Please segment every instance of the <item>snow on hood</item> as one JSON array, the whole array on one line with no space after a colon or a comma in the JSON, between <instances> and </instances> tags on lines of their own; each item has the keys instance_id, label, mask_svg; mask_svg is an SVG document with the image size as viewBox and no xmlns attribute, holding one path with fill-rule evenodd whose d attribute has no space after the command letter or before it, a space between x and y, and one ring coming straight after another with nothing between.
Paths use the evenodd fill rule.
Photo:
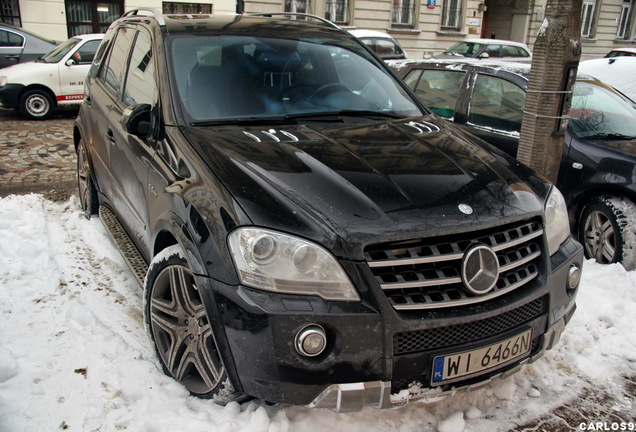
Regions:
<instances>
[{"instance_id":1,"label":"snow on hood","mask_svg":"<svg viewBox=\"0 0 636 432\"><path fill-rule=\"evenodd\" d=\"M578 71L590 75L615 88L627 96L634 101L636 101L636 57L627 57L606 58L589 60L581 62L580 61Z\"/></svg>"}]
</instances>

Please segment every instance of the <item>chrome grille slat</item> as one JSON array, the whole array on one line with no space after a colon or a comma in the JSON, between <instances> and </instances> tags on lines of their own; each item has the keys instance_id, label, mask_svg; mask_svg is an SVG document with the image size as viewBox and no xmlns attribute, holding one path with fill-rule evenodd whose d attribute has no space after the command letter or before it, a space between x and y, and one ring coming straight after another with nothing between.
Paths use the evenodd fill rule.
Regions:
<instances>
[{"instance_id":1,"label":"chrome grille slat","mask_svg":"<svg viewBox=\"0 0 636 432\"><path fill-rule=\"evenodd\" d=\"M386 295L389 301L396 310L415 310L441 308L479 303L501 296L527 284L538 276L543 232L542 225L538 221L532 220L496 229L457 236L451 238L423 239L372 246L365 251L367 262L378 283ZM496 253L499 264L499 278L495 287L485 295L476 295L464 289L464 285L460 276L462 263L465 251L476 244L486 245Z\"/></svg>"}]
</instances>

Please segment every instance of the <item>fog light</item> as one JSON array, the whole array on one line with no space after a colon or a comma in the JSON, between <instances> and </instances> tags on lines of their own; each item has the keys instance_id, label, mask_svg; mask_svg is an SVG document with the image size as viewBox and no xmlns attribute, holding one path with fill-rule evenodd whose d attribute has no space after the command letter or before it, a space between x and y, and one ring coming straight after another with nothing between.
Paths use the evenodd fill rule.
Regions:
<instances>
[{"instance_id":1,"label":"fog light","mask_svg":"<svg viewBox=\"0 0 636 432\"><path fill-rule=\"evenodd\" d=\"M320 326L316 324L305 326L296 336L295 344L298 352L303 356L312 357L316 356L322 353L326 346L326 335L324 329Z\"/></svg>"},{"instance_id":2,"label":"fog light","mask_svg":"<svg viewBox=\"0 0 636 432\"><path fill-rule=\"evenodd\" d=\"M568 288L570 289L574 289L579 285L581 278L581 272L578 266L574 265L572 265L569 270L568 275L567 284L568 282Z\"/></svg>"}]
</instances>

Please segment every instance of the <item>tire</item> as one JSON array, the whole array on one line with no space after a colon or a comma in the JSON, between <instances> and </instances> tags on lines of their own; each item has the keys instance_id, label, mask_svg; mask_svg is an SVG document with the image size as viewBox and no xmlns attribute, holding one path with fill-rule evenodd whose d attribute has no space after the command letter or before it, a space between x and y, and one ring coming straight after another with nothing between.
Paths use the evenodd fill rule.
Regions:
<instances>
[{"instance_id":1,"label":"tire","mask_svg":"<svg viewBox=\"0 0 636 432\"><path fill-rule=\"evenodd\" d=\"M44 90L36 89L26 91L20 100L19 109L21 114L32 119L39 120L43 120L51 117L55 108L55 102L49 93Z\"/></svg>"},{"instance_id":2,"label":"tire","mask_svg":"<svg viewBox=\"0 0 636 432\"><path fill-rule=\"evenodd\" d=\"M98 213L99 202L96 188L93 182L91 170L86 147L84 140L80 139L77 150L77 180L79 197L82 210L86 218L89 219L93 215Z\"/></svg>"},{"instance_id":3,"label":"tire","mask_svg":"<svg viewBox=\"0 0 636 432\"><path fill-rule=\"evenodd\" d=\"M611 196L602 196L592 200L583 210L579 223L579 238L583 244L586 257L595 259L600 264L620 263L628 270L636 269L636 204L627 198Z\"/></svg>"},{"instance_id":4,"label":"tire","mask_svg":"<svg viewBox=\"0 0 636 432\"><path fill-rule=\"evenodd\" d=\"M145 283L145 318L149 331L165 373L184 385L192 395L203 398L214 398L215 402L222 403L244 400L245 396L235 392L228 378L224 364L216 344L213 331L196 284L196 280L188 266L179 246L171 246L157 255L150 264Z\"/></svg>"}]
</instances>

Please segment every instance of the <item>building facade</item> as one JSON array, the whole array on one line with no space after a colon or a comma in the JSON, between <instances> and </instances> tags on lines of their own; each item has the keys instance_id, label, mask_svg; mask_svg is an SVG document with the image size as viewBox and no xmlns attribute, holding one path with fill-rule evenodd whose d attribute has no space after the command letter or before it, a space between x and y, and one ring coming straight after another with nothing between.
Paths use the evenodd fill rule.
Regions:
<instances>
[{"instance_id":1,"label":"building facade","mask_svg":"<svg viewBox=\"0 0 636 432\"><path fill-rule=\"evenodd\" d=\"M322 16L345 28L357 28L381 30L389 33L401 43L410 58L421 58L441 52L460 40L471 38L493 38L510 40L527 43L531 48L544 18L546 0L217 0L194 3L178 1L144 0L1 0L0 21L11 23L56 40L63 40L75 34L104 31L111 22L127 10L140 7L159 8L168 13L205 13L234 12L238 9L247 12L301 12ZM614 47L636 46L636 0L583 0L581 21L582 59L601 57Z\"/></svg>"}]
</instances>

